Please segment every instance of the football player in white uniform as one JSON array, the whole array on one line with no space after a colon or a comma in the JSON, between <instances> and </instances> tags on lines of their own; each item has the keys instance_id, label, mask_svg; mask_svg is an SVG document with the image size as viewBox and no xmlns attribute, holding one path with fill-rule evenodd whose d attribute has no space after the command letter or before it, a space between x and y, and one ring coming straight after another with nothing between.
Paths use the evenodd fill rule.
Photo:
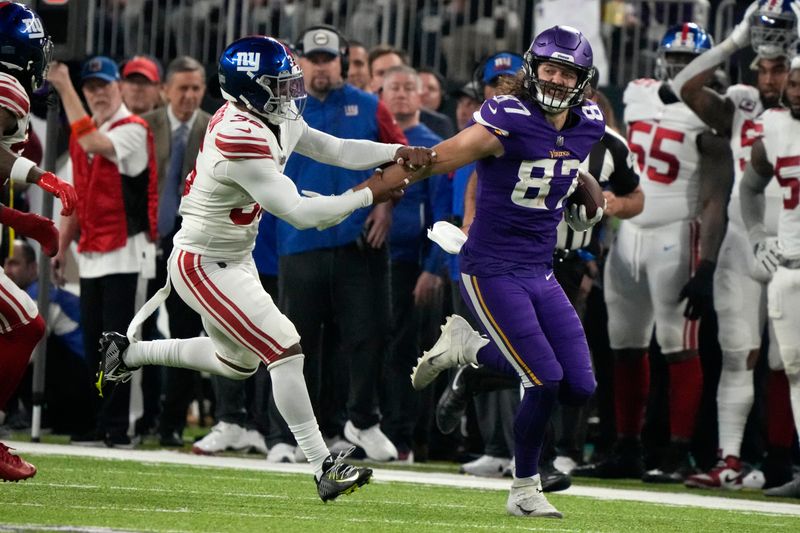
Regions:
<instances>
[{"instance_id":1,"label":"football player in white uniform","mask_svg":"<svg viewBox=\"0 0 800 533\"><path fill-rule=\"evenodd\" d=\"M765 111L758 121L763 127L762 136L752 146L751 159L745 170L740 189L741 213L755 260L773 275L768 287L768 313L773 324L778 351L789 383L791 403L795 428L800 428L800 319L800 56L793 58L784 94L784 102L788 109L778 108ZM783 192L779 215L777 238L772 237L766 226L765 204L766 190L774 175ZM764 491L768 495L800 498L800 476L781 486Z\"/></svg>"},{"instance_id":2,"label":"football player in white uniform","mask_svg":"<svg viewBox=\"0 0 800 533\"><path fill-rule=\"evenodd\" d=\"M726 141L715 135L672 91L667 81L692 58L707 51L713 44L709 35L696 24L686 23L670 28L662 40L656 74L659 79L639 79L628 84L624 98L629 147L637 157L645 200L643 213L622 222L605 266L605 298L608 309L610 344L615 353L614 390L618 441L614 452L605 461L572 470L574 476L613 478L641 476L645 482L681 482L690 472L689 443L693 435L702 391L702 370L698 353L699 318L711 304L709 295L716 257L724 232L724 198L732 180L731 157ZM649 390L649 347L654 325L658 342L665 357L669 372L670 447L660 468L643 473L640 437Z\"/></svg>"},{"instance_id":3,"label":"football player in white uniform","mask_svg":"<svg viewBox=\"0 0 800 533\"><path fill-rule=\"evenodd\" d=\"M796 39L796 17L790 3L800 10L800 4L792 1L761 1L752 2L742 21L726 40L688 65L673 81L673 88L704 122L729 139L734 158L735 180L728 209L729 222L714 278L714 304L718 319L718 336L723 355L722 368L717 393L720 459L709 472L691 476L687 481L688 486L695 487L739 489L742 485L743 474L740 452L746 422L754 400L753 369L758 356L767 315L767 284L770 274L753 259L740 212L739 184L753 144L759 135L760 124L756 119L764 110L777 106L788 71L787 46ZM770 408L769 417L770 463L779 464L778 456L787 456L793 437L785 422L789 410L784 377L774 341L770 343L769 363L772 370L768 389ZM704 87L716 67L737 50L751 43L757 56L752 66L758 71L757 86L733 85L724 96ZM781 201L780 187L773 180L766 191L766 231L774 237ZM774 468L767 467L767 483L781 483L785 478L775 480Z\"/></svg>"},{"instance_id":4,"label":"football player in white uniform","mask_svg":"<svg viewBox=\"0 0 800 533\"><path fill-rule=\"evenodd\" d=\"M42 85L52 45L37 14L29 8L19 3L1 2L0 7L0 186L4 186L7 180L21 184L33 183L62 200L62 215L69 215L74 209L77 199L74 189L51 173L38 168L33 161L17 156L15 152L27 138L30 104L29 95ZM25 373L33 350L45 332L45 324L33 300L0 270L0 414ZM0 230L7 225L24 235L39 241L45 253L52 257L58 250L58 233L52 221L32 213L24 213L0 204ZM16 481L34 476L37 468L12 453L0 442L0 480Z\"/></svg>"},{"instance_id":5,"label":"football player in white uniform","mask_svg":"<svg viewBox=\"0 0 800 533\"><path fill-rule=\"evenodd\" d=\"M342 140L310 128L301 117L306 95L302 71L287 47L273 38L252 35L231 43L221 55L219 65L220 85L227 102L210 120L194 171L189 175L180 209L183 223L174 240L175 248L168 265L168 282L135 316L126 335L106 332L100 342L102 358L97 386L129 379L132 370L148 363L187 368L241 380L253 375L262 361L271 373L274 401L314 470L319 495L324 502L350 492L369 481L372 470L350 466L330 456L315 419L303 374L303 355L295 326L282 314L262 287L251 255L262 208L301 229L334 226L357 209L395 197L399 191L388 187L378 172L360 187L337 196L321 196L311 191L298 192L294 183L282 173L286 160L294 151L327 163L355 169L368 169L387 162L402 160L409 169L431 163L432 151L360 140ZM136 329L173 288L202 318L208 337L135 342Z\"/></svg>"}]
</instances>

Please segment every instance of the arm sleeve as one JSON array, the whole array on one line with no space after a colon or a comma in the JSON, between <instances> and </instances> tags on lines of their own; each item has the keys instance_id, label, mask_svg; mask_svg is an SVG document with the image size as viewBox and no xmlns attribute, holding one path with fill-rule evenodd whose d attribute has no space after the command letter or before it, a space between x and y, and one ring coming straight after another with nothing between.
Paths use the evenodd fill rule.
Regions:
<instances>
[{"instance_id":1,"label":"arm sleeve","mask_svg":"<svg viewBox=\"0 0 800 533\"><path fill-rule=\"evenodd\" d=\"M403 145L407 145L408 141L403 132L397 124L392 114L380 100L377 107L376 115L379 130L378 137L378 141L385 143L394 143Z\"/></svg>"},{"instance_id":2,"label":"arm sleeve","mask_svg":"<svg viewBox=\"0 0 800 533\"><path fill-rule=\"evenodd\" d=\"M129 176L136 176L142 173L147 166L148 162L147 145L147 130L139 124L132 123L119 126L105 133L108 137L113 145L116 156L116 160L120 173Z\"/></svg>"},{"instance_id":3,"label":"arm sleeve","mask_svg":"<svg viewBox=\"0 0 800 533\"><path fill-rule=\"evenodd\" d=\"M306 229L322 226L328 226L340 221L355 210L372 204L372 194L369 188L333 196L317 196L312 198L301 196L292 180L280 172L272 159L240 159L221 161L215 168L215 174L236 184L247 192L262 208L299 229Z\"/></svg>"},{"instance_id":4,"label":"arm sleeve","mask_svg":"<svg viewBox=\"0 0 800 533\"><path fill-rule=\"evenodd\" d=\"M373 168L393 160L396 152L403 145L399 144L384 144L366 140L352 139L341 139L307 126L306 127L295 148L296 152L320 162L354 170L364 170Z\"/></svg>"},{"instance_id":5,"label":"arm sleeve","mask_svg":"<svg viewBox=\"0 0 800 533\"><path fill-rule=\"evenodd\" d=\"M605 144L613 162L613 171L609 176L609 184L613 193L618 196L623 196L632 192L639 184L640 178L637 172L633 154L625 142L622 138L613 134L607 132L602 141Z\"/></svg>"}]
</instances>

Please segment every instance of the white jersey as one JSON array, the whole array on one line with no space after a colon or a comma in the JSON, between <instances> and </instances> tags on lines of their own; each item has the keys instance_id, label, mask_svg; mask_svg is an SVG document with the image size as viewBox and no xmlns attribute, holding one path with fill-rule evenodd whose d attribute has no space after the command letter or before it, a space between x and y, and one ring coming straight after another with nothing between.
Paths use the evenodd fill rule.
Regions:
<instances>
[{"instance_id":1,"label":"white jersey","mask_svg":"<svg viewBox=\"0 0 800 533\"><path fill-rule=\"evenodd\" d=\"M8 110L17 120L17 127L14 133L7 136L0 136L0 144L9 149L13 146L27 139L27 135L30 107L30 102L26 92L18 80L12 76L6 73L0 73L0 107Z\"/></svg>"},{"instance_id":2,"label":"white jersey","mask_svg":"<svg viewBox=\"0 0 800 533\"><path fill-rule=\"evenodd\" d=\"M765 111L757 87L739 84L729 87L726 93L726 98L730 100L734 107L730 143L734 159L734 183L728 208L728 216L731 223L736 225L740 228L745 228L741 215L739 196L739 188L745 168L749 160L752 145L761 135L761 125L757 119ZM777 230L777 222L782 194L778 183L771 181L765 192L766 198L765 224L769 233L774 235Z\"/></svg>"},{"instance_id":3,"label":"white jersey","mask_svg":"<svg viewBox=\"0 0 800 533\"><path fill-rule=\"evenodd\" d=\"M658 92L664 83L651 79L639 79L628 84L623 99L625 106L624 117L628 130L628 143L631 151L636 155L640 172L642 188L646 199L643 212L629 221L641 227L655 227L682 220L690 220L698 215L700 178L698 174L698 168L700 156L697 144L698 136L709 128L682 102L664 103Z\"/></svg>"},{"instance_id":4,"label":"white jersey","mask_svg":"<svg viewBox=\"0 0 800 533\"><path fill-rule=\"evenodd\" d=\"M9 278L0 269L0 334L7 333L20 326L30 323L39 313L35 302ZM17 120L17 127L15 131L6 137L0 131L0 146L10 149L15 145L26 140L30 106L28 95L16 78L5 73L0 73L0 107L8 110ZM3 176L0 180L0 188L5 182L8 176ZM0 225L0 238L2 235L2 225Z\"/></svg>"},{"instance_id":5,"label":"white jersey","mask_svg":"<svg viewBox=\"0 0 800 533\"><path fill-rule=\"evenodd\" d=\"M777 183L783 193L780 208L777 232L778 238L784 249L784 256L789 259L800 259L800 186L800 120L793 118L788 109L771 109L764 112L758 121L763 127L763 142L768 160L774 167L775 177L773 181Z\"/></svg>"},{"instance_id":6,"label":"white jersey","mask_svg":"<svg viewBox=\"0 0 800 533\"><path fill-rule=\"evenodd\" d=\"M240 185L225 177L216 175L215 168L218 164L231 159L272 159L280 172L307 126L303 120L286 121L280 125L281 144L262 120L228 102L216 112L209 122L193 171L187 178L185 191L180 207L180 214L183 218L182 225L174 240L175 246L187 251L203 255L227 257L248 255L253 249L260 219L261 207Z\"/></svg>"},{"instance_id":7,"label":"white jersey","mask_svg":"<svg viewBox=\"0 0 800 533\"><path fill-rule=\"evenodd\" d=\"M307 191L312 198L300 196L295 185L283 172L288 157L295 151L318 161L351 169L365 170L393 160L395 154L402 145L377 143L359 139L340 139L309 127L303 119L285 121L279 127L280 143L270 128L256 116L228 103L218 110L210 121L193 171L187 178L180 213L183 218L182 226L174 240L175 247L196 254L212 257L239 258L250 254L254 246L262 208L300 229L315 227L322 229L338 223L356 209L372 205L372 193L368 188L333 196L320 196Z\"/></svg>"}]
</instances>

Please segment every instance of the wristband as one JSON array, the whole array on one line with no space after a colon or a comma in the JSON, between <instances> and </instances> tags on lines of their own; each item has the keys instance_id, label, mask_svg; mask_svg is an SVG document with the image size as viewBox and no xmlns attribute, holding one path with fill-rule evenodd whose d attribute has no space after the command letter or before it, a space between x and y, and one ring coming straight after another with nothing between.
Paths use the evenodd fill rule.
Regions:
<instances>
[{"instance_id":1,"label":"wristband","mask_svg":"<svg viewBox=\"0 0 800 533\"><path fill-rule=\"evenodd\" d=\"M27 183L27 177L31 169L37 165L34 162L24 157L18 157L15 161L11 169L9 176L12 181L23 183Z\"/></svg>"},{"instance_id":2,"label":"wristband","mask_svg":"<svg viewBox=\"0 0 800 533\"><path fill-rule=\"evenodd\" d=\"M69 124L73 134L77 140L84 136L97 130L97 127L91 117L87 115Z\"/></svg>"}]
</instances>

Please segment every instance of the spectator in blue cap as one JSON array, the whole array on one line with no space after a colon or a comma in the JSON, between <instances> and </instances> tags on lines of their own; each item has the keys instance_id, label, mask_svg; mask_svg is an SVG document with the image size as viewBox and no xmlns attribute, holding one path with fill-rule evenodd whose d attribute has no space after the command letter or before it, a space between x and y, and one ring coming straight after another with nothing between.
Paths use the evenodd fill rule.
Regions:
<instances>
[{"instance_id":1,"label":"spectator in blue cap","mask_svg":"<svg viewBox=\"0 0 800 533\"><path fill-rule=\"evenodd\" d=\"M488 99L492 97L496 94L496 88L502 76L514 76L522 69L523 63L523 57L518 54L510 52L500 52L486 58L482 65L482 75L481 79L484 90L484 98Z\"/></svg>"}]
</instances>

